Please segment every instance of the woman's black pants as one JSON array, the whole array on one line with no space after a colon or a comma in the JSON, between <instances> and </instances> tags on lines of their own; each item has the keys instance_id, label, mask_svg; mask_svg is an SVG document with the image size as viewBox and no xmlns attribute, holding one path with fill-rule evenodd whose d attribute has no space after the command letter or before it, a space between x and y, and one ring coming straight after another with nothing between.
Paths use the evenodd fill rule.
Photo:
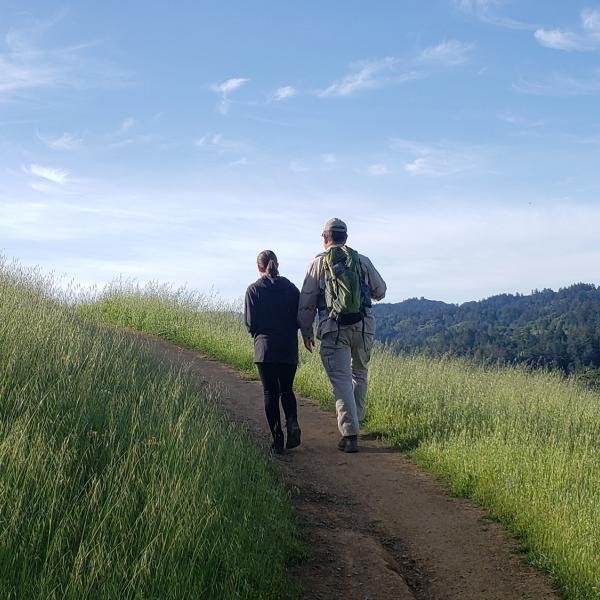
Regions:
<instances>
[{"instance_id":1,"label":"woman's black pants","mask_svg":"<svg viewBox=\"0 0 600 600\"><path fill-rule=\"evenodd\" d=\"M293 382L297 368L297 364L273 363L256 363L263 387L266 417L275 443L282 443L283 433L281 425L279 404L280 400L288 424L292 421L297 420L297 404L293 389Z\"/></svg>"}]
</instances>

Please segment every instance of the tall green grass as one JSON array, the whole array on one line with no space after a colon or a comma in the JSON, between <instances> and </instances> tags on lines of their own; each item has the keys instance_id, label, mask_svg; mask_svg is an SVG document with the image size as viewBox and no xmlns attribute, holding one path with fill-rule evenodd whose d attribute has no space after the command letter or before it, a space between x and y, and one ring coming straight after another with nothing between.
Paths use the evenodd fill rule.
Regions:
<instances>
[{"instance_id":1,"label":"tall green grass","mask_svg":"<svg viewBox=\"0 0 600 600\"><path fill-rule=\"evenodd\" d=\"M196 390L184 374L169 372L121 331L111 331L77 314L47 279L0 261L0 599L84 599L281 598L290 595L285 565L298 551L293 515L286 496L263 453L218 412L215 389Z\"/></svg>"},{"instance_id":2,"label":"tall green grass","mask_svg":"<svg viewBox=\"0 0 600 600\"><path fill-rule=\"evenodd\" d=\"M600 599L600 397L553 373L531 372L517 368L490 369L459 360L398 356L381 346L374 351L370 374L367 428L408 451L417 462L444 479L453 492L473 498L506 525L518 537L532 562L547 572L566 598L573 600ZM251 343L235 307L219 306L212 298L156 285L140 288L120 282L81 309L95 319L152 333L211 355L247 372L252 369ZM317 355L303 354L297 380L298 391L332 408L331 390Z\"/></svg>"}]
</instances>

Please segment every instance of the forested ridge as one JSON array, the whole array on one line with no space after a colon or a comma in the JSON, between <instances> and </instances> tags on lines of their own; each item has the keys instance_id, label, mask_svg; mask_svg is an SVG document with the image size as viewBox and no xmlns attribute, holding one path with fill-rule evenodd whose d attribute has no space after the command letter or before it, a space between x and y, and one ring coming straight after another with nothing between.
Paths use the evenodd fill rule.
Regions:
<instances>
[{"instance_id":1,"label":"forested ridge","mask_svg":"<svg viewBox=\"0 0 600 600\"><path fill-rule=\"evenodd\" d=\"M375 307L377 319L377 338L402 352L422 352L434 355L450 354L469 357L485 362L522 363L532 366L559 369L568 374L578 372L596 378L600 372L600 287L593 284L578 283L555 291L550 289L534 290L530 295L516 294L503 294L458 305L424 299L412 298L396 304L380 304Z\"/></svg>"}]
</instances>

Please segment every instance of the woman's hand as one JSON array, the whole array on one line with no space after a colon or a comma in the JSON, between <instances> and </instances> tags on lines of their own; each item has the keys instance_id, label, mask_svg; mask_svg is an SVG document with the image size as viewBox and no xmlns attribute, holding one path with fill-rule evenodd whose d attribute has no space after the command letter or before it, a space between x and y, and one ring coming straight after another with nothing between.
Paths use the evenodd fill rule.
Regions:
<instances>
[{"instance_id":1,"label":"woman's hand","mask_svg":"<svg viewBox=\"0 0 600 600\"><path fill-rule=\"evenodd\" d=\"M312 353L315 346L314 339L311 337L307 337L303 338L305 348L311 353Z\"/></svg>"}]
</instances>

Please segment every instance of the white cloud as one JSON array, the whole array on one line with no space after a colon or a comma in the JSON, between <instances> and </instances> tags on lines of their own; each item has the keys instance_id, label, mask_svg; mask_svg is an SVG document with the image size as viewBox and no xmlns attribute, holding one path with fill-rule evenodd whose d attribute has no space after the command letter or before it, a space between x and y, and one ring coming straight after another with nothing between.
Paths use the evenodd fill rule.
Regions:
<instances>
[{"instance_id":1,"label":"white cloud","mask_svg":"<svg viewBox=\"0 0 600 600\"><path fill-rule=\"evenodd\" d=\"M128 137L123 139L112 142L110 145L111 148L119 148L129 146L136 144L143 144L151 142L154 138L152 136L143 134L139 134L132 137Z\"/></svg>"},{"instance_id":2,"label":"white cloud","mask_svg":"<svg viewBox=\"0 0 600 600\"><path fill-rule=\"evenodd\" d=\"M83 139L82 137L78 137L66 132L57 137L46 137L38 134L39 139L48 147L54 150L76 150L82 145Z\"/></svg>"},{"instance_id":3,"label":"white cloud","mask_svg":"<svg viewBox=\"0 0 600 600\"><path fill-rule=\"evenodd\" d=\"M592 35L596 37L600 37L600 9L584 9L581 14L582 25L585 31Z\"/></svg>"},{"instance_id":4,"label":"white cloud","mask_svg":"<svg viewBox=\"0 0 600 600\"><path fill-rule=\"evenodd\" d=\"M250 161L245 157L240 157L242 158L233 161L228 164L228 166L232 167L241 166L246 166L250 164Z\"/></svg>"},{"instance_id":5,"label":"white cloud","mask_svg":"<svg viewBox=\"0 0 600 600\"><path fill-rule=\"evenodd\" d=\"M43 166L31 163L29 167L24 167L24 171L29 174L36 177L61 185L67 182L69 173L65 170L56 168Z\"/></svg>"},{"instance_id":6,"label":"white cloud","mask_svg":"<svg viewBox=\"0 0 600 600\"><path fill-rule=\"evenodd\" d=\"M340 97L349 96L364 90L375 89L421 79L427 75L425 68L439 65L448 67L462 64L468 61L469 53L475 48L474 44L451 39L425 49L418 55L401 60L395 57L386 57L381 59L360 61L350 65L349 72L343 77L330 84L327 88L317 91L317 97Z\"/></svg>"},{"instance_id":7,"label":"white cloud","mask_svg":"<svg viewBox=\"0 0 600 600\"><path fill-rule=\"evenodd\" d=\"M144 207L142 203L127 195L107 194L105 198L101 199L93 194L89 198L90 202L85 204L65 202L60 199L49 202L22 198L18 200L6 200L0 197L0 232L4 238L8 237L25 241L50 241L85 240L86 245L94 239L102 241L102 247L106 247L103 241L106 235L122 235L124 240L135 234L140 235L142 239L149 233L165 227L173 227L174 223L183 224L183 219L165 209L159 210L155 207ZM64 198L62 191L59 198ZM105 200L110 195L111 201ZM51 190L42 188L43 192Z\"/></svg>"},{"instance_id":8,"label":"white cloud","mask_svg":"<svg viewBox=\"0 0 600 600\"><path fill-rule=\"evenodd\" d=\"M540 119L530 119L513 113L508 111L497 113L496 117L498 120L514 125L528 127L539 127L544 125L544 121Z\"/></svg>"},{"instance_id":9,"label":"white cloud","mask_svg":"<svg viewBox=\"0 0 600 600\"><path fill-rule=\"evenodd\" d=\"M120 148L140 144L144 144L157 140L156 136L134 131L139 129L140 123L138 120L132 117L126 117L115 130L106 134L106 139L110 142L109 145L112 148Z\"/></svg>"},{"instance_id":10,"label":"white cloud","mask_svg":"<svg viewBox=\"0 0 600 600\"><path fill-rule=\"evenodd\" d=\"M218 133L213 135L210 139L210 143L214 146L221 150L226 151L237 151L241 150L246 147L245 143L239 140L227 138L221 133Z\"/></svg>"},{"instance_id":11,"label":"white cloud","mask_svg":"<svg viewBox=\"0 0 600 600\"><path fill-rule=\"evenodd\" d=\"M48 65L40 64L35 64L25 59L15 56L14 53L0 54L0 94L5 95L10 92L15 92L49 86L56 84L59 77L56 69Z\"/></svg>"},{"instance_id":12,"label":"white cloud","mask_svg":"<svg viewBox=\"0 0 600 600\"><path fill-rule=\"evenodd\" d=\"M218 106L218 109L221 114L227 114L230 104L229 95L250 80L247 78L230 78L220 83L211 85L211 90L221 96L221 100Z\"/></svg>"},{"instance_id":13,"label":"white cloud","mask_svg":"<svg viewBox=\"0 0 600 600\"><path fill-rule=\"evenodd\" d=\"M289 167L292 172L299 173L306 172L310 170L306 165L299 161L294 160L290 162Z\"/></svg>"},{"instance_id":14,"label":"white cloud","mask_svg":"<svg viewBox=\"0 0 600 600\"><path fill-rule=\"evenodd\" d=\"M455 302L469 301L504 292L529 293L531 289L564 286L577 281L597 282L600 275L600 233L595 225L600 217L600 206L550 203L535 208L525 203L516 206L509 203L466 205L458 200L445 205L427 202L413 211L387 211L385 219L373 224L363 226L377 232L377 240L371 238L370 250L361 250L370 256L388 283L389 297L399 293L402 297L421 296ZM398 253L406 259L401 264L393 259Z\"/></svg>"},{"instance_id":15,"label":"white cloud","mask_svg":"<svg viewBox=\"0 0 600 600\"><path fill-rule=\"evenodd\" d=\"M194 144L202 149L220 154L226 154L246 152L251 149L251 145L247 142L227 137L222 133L217 133L215 134L206 134L195 140ZM240 157L240 160L248 160L244 157Z\"/></svg>"},{"instance_id":16,"label":"white cloud","mask_svg":"<svg viewBox=\"0 0 600 600\"><path fill-rule=\"evenodd\" d=\"M550 48L569 51L586 49L582 45L581 37L569 31L539 29L534 32L534 36L537 42L541 45Z\"/></svg>"},{"instance_id":17,"label":"white cloud","mask_svg":"<svg viewBox=\"0 0 600 600\"><path fill-rule=\"evenodd\" d=\"M326 153L320 156L323 162L327 165L331 165L336 164L337 160L334 154L330 153Z\"/></svg>"},{"instance_id":18,"label":"white cloud","mask_svg":"<svg viewBox=\"0 0 600 600\"><path fill-rule=\"evenodd\" d=\"M422 62L438 64L451 66L463 64L468 61L470 52L474 49L475 45L471 43L466 43L452 39L425 49L420 53L420 59Z\"/></svg>"},{"instance_id":19,"label":"white cloud","mask_svg":"<svg viewBox=\"0 0 600 600\"><path fill-rule=\"evenodd\" d=\"M213 91L223 94L227 94L239 88L245 83L250 80L246 78L231 78L219 84L214 84L212 87Z\"/></svg>"},{"instance_id":20,"label":"white cloud","mask_svg":"<svg viewBox=\"0 0 600 600\"><path fill-rule=\"evenodd\" d=\"M523 79L516 83L512 86L516 91L527 94L545 96L577 96L594 95L600 93L600 70L596 70L589 78L581 78L563 74L555 73L544 79L535 81Z\"/></svg>"},{"instance_id":21,"label":"white cloud","mask_svg":"<svg viewBox=\"0 0 600 600\"><path fill-rule=\"evenodd\" d=\"M292 97L296 95L298 90L292 86L288 85L284 86L278 88L273 94L273 100L277 101L281 101Z\"/></svg>"},{"instance_id":22,"label":"white cloud","mask_svg":"<svg viewBox=\"0 0 600 600\"><path fill-rule=\"evenodd\" d=\"M462 10L466 12L474 12L484 10L488 10L492 7L496 6L502 3L502 0L457 0L456 5Z\"/></svg>"},{"instance_id":23,"label":"white cloud","mask_svg":"<svg viewBox=\"0 0 600 600\"><path fill-rule=\"evenodd\" d=\"M366 171L368 175L373 176L382 176L386 175L391 174L391 170L384 164L380 163L376 163L369 166Z\"/></svg>"},{"instance_id":24,"label":"white cloud","mask_svg":"<svg viewBox=\"0 0 600 600\"><path fill-rule=\"evenodd\" d=\"M600 277L600 205L548 202L533 207L524 201L495 198L493 202L463 203L459 193L443 200L419 195L419 203L383 202L371 195L332 195L323 191L310 197L312 210L307 210L306 190L284 197L265 190L254 193L243 186L237 190L187 189L187 195L178 189L137 190L135 194L98 194L85 203L45 202L0 198L0 234L6 255L24 258L30 264L39 264L43 270L67 274L78 282L103 283L115 279L121 273L145 281L152 280L204 290L216 289L228 300L240 299L247 284L256 278L253 256L265 246L272 247L279 256L284 276L301 285L309 261L319 250L319 233L323 223L335 213L348 222L353 246L371 258L388 283L388 302L418 296L455 302L476 299L503 292L529 292L532 288L559 287L578 281L598 281ZM240 233L229 244L218 243L232 226ZM290 240L288 223L296 223L298 234ZM191 235L200 229L206 233L202 236ZM360 210L368 204L373 210ZM207 258L199 263L198 255Z\"/></svg>"},{"instance_id":25,"label":"white cloud","mask_svg":"<svg viewBox=\"0 0 600 600\"><path fill-rule=\"evenodd\" d=\"M121 135L131 130L136 125L136 121L133 117L128 117L121 123L119 128L117 131L116 135Z\"/></svg>"},{"instance_id":26,"label":"white cloud","mask_svg":"<svg viewBox=\"0 0 600 600\"><path fill-rule=\"evenodd\" d=\"M547 29L539 28L534 33L534 37L539 44L545 47L566 51L588 51L600 48L600 9L585 9L580 14L580 27L579 31L564 30L558 29Z\"/></svg>"},{"instance_id":27,"label":"white cloud","mask_svg":"<svg viewBox=\"0 0 600 600\"><path fill-rule=\"evenodd\" d=\"M534 24L523 22L497 14L497 8L507 3L506 0L455 0L455 6L462 12L489 24L512 29L520 29L529 30L534 29L538 26Z\"/></svg>"},{"instance_id":28,"label":"white cloud","mask_svg":"<svg viewBox=\"0 0 600 600\"><path fill-rule=\"evenodd\" d=\"M404 166L405 171L414 176L433 176L435 177L449 174L448 167L448 161L443 157L431 155L417 158L414 161L406 163Z\"/></svg>"},{"instance_id":29,"label":"white cloud","mask_svg":"<svg viewBox=\"0 0 600 600\"><path fill-rule=\"evenodd\" d=\"M127 134L138 125L137 120L132 117L128 117L121 121L115 129L110 131L105 134L105 138L109 140L113 140L121 138Z\"/></svg>"},{"instance_id":30,"label":"white cloud","mask_svg":"<svg viewBox=\"0 0 600 600\"><path fill-rule=\"evenodd\" d=\"M413 176L438 177L448 176L474 169L478 163L478 157L482 154L481 149L476 149L461 145L444 142L431 145L424 144L403 139L393 139L390 148L405 155L413 155L409 158L404 159L403 170Z\"/></svg>"},{"instance_id":31,"label":"white cloud","mask_svg":"<svg viewBox=\"0 0 600 600\"><path fill-rule=\"evenodd\" d=\"M415 154L428 154L432 152L432 146L411 140L403 138L392 138L390 141L390 147L392 150L409 152Z\"/></svg>"},{"instance_id":32,"label":"white cloud","mask_svg":"<svg viewBox=\"0 0 600 600\"><path fill-rule=\"evenodd\" d=\"M363 90L380 88L386 85L413 80L422 77L420 73L413 71L397 74L396 70L399 64L399 59L392 57L387 57L382 59L369 61L362 61L352 65L349 73L341 79L334 82L325 89L318 92L317 95L321 97L340 96L348 96Z\"/></svg>"},{"instance_id":33,"label":"white cloud","mask_svg":"<svg viewBox=\"0 0 600 600\"><path fill-rule=\"evenodd\" d=\"M404 170L412 176L439 177L444 177L464 172L475 168L474 157L460 153L455 154L451 152L438 150L428 155L422 156L404 164Z\"/></svg>"},{"instance_id":34,"label":"white cloud","mask_svg":"<svg viewBox=\"0 0 600 600\"><path fill-rule=\"evenodd\" d=\"M95 42L78 44L64 47L51 47L42 43L43 36L65 17L65 12L46 22L39 22L28 28L20 30L10 29L5 37L6 52L0 52L0 99L9 100L43 88L79 88L121 84L129 80L129 75L104 60L94 59L88 51L99 45Z\"/></svg>"}]
</instances>

